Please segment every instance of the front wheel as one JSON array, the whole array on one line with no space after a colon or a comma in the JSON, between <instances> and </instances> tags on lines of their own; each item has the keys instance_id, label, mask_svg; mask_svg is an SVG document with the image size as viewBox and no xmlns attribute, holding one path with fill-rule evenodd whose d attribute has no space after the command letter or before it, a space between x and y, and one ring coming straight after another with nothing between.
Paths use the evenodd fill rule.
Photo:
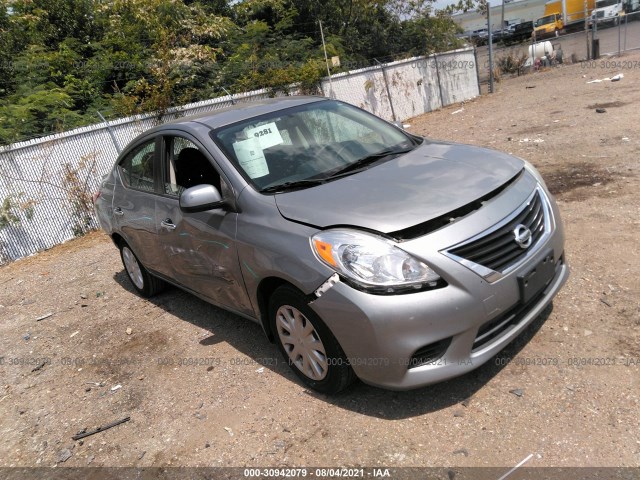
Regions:
<instances>
[{"instance_id":1,"label":"front wheel","mask_svg":"<svg viewBox=\"0 0 640 480\"><path fill-rule=\"evenodd\" d=\"M299 378L312 389L327 394L337 393L345 388L355 379L355 375L341 347L329 329L314 311L309 307L303 294L291 286L282 286L275 291L270 300L269 311L271 326L277 345L290 367Z\"/></svg>"},{"instance_id":2,"label":"front wheel","mask_svg":"<svg viewBox=\"0 0 640 480\"><path fill-rule=\"evenodd\" d=\"M126 272L129 279L138 293L144 297L150 297L161 291L165 285L163 281L151 275L139 261L137 257L126 243L122 242L120 245L121 258Z\"/></svg>"}]
</instances>

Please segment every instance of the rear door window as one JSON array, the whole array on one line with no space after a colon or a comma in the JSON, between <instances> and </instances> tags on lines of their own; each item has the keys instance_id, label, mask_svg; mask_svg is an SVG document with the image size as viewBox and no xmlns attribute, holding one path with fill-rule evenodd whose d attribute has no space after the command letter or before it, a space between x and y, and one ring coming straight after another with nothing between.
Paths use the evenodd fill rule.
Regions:
<instances>
[{"instance_id":1,"label":"rear door window","mask_svg":"<svg viewBox=\"0 0 640 480\"><path fill-rule=\"evenodd\" d=\"M124 184L128 187L139 190L154 192L155 158L155 138L140 145L132 150L119 164L119 170Z\"/></svg>"}]
</instances>

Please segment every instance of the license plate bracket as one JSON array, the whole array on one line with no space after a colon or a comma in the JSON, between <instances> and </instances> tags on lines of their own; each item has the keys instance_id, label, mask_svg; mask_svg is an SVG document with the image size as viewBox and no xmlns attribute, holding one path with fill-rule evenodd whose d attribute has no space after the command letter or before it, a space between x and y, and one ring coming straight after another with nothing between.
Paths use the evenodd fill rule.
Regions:
<instances>
[{"instance_id":1,"label":"license plate bracket","mask_svg":"<svg viewBox=\"0 0 640 480\"><path fill-rule=\"evenodd\" d=\"M554 276L555 272L554 254L553 250L549 250L537 264L525 274L518 276L518 280L520 293L521 302L525 304L539 294L550 282Z\"/></svg>"}]
</instances>

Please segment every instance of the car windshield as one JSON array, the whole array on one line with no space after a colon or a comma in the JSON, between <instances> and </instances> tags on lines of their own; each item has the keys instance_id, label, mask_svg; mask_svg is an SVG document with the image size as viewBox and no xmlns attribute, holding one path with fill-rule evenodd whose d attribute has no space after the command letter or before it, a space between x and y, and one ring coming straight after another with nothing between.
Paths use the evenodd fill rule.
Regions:
<instances>
[{"instance_id":1,"label":"car windshield","mask_svg":"<svg viewBox=\"0 0 640 480\"><path fill-rule=\"evenodd\" d=\"M540 26L545 25L551 23L555 21L555 15L552 14L541 18L537 20L536 25L536 26Z\"/></svg>"},{"instance_id":2,"label":"car windshield","mask_svg":"<svg viewBox=\"0 0 640 480\"><path fill-rule=\"evenodd\" d=\"M406 152L418 144L419 140L371 114L342 102L327 100L281 110L240 122L212 131L211 136L243 176L257 189L265 193L272 193L289 189L304 188L354 173L369 166Z\"/></svg>"}]
</instances>

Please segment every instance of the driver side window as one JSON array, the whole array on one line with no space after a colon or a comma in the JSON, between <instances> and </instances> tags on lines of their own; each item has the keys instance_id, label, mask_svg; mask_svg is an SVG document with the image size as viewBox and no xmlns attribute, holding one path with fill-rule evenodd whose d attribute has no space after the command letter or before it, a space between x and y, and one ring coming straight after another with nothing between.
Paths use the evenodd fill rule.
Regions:
<instances>
[{"instance_id":1,"label":"driver side window","mask_svg":"<svg viewBox=\"0 0 640 480\"><path fill-rule=\"evenodd\" d=\"M173 196L179 197L183 191L196 185L205 184L214 185L220 192L221 186L221 177L204 153L191 141L182 137L165 137L165 178L163 179L164 193Z\"/></svg>"}]
</instances>

